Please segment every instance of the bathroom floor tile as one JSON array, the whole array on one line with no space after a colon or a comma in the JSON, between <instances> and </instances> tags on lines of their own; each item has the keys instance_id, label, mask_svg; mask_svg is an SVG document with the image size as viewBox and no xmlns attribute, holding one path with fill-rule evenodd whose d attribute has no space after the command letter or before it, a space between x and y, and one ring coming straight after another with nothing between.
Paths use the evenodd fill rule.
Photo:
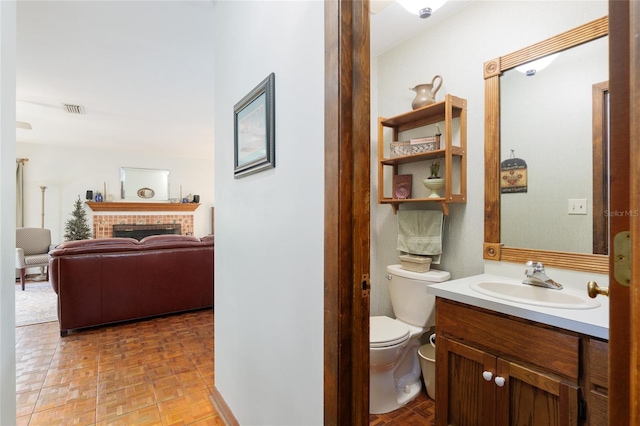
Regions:
<instances>
[{"instance_id":1,"label":"bathroom floor tile","mask_svg":"<svg viewBox=\"0 0 640 426\"><path fill-rule=\"evenodd\" d=\"M435 426L435 401L428 396L424 387L417 397L406 405L398 409L388 413L380 414L370 414L370 426L386 426L390 425L405 426Z\"/></svg>"}]
</instances>

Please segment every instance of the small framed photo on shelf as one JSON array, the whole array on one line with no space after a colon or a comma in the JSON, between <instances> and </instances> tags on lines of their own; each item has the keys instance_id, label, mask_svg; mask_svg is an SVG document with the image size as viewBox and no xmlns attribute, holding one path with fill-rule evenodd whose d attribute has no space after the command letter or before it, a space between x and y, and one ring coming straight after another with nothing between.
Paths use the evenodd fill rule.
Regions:
<instances>
[{"instance_id":1,"label":"small framed photo on shelf","mask_svg":"<svg viewBox=\"0 0 640 426\"><path fill-rule=\"evenodd\" d=\"M406 199L411 198L412 174L407 174L403 175L393 175L393 190L392 199Z\"/></svg>"},{"instance_id":2,"label":"small framed photo on shelf","mask_svg":"<svg viewBox=\"0 0 640 426\"><path fill-rule=\"evenodd\" d=\"M234 107L234 177L237 178L275 167L275 73L271 74L252 90L240 101Z\"/></svg>"}]
</instances>

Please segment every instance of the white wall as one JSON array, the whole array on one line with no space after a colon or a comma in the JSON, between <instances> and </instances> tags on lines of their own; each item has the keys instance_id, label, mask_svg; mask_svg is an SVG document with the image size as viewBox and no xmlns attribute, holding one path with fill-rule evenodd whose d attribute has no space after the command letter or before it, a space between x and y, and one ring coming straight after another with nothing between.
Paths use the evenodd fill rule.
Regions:
<instances>
[{"instance_id":1,"label":"white wall","mask_svg":"<svg viewBox=\"0 0 640 426\"><path fill-rule=\"evenodd\" d=\"M15 70L16 58L16 2L0 2L0 172L0 242L0 282L7 284L14 280L15 227L15 126L16 114L15 110L16 76ZM5 425L15 424L16 414L15 357L15 293L14 286L3 284L0 288L0 424Z\"/></svg>"},{"instance_id":2,"label":"white wall","mask_svg":"<svg viewBox=\"0 0 640 426\"><path fill-rule=\"evenodd\" d=\"M170 157L149 153L124 152L108 150L83 149L35 144L17 143L17 157L29 158L24 167L25 216L24 227L41 227L41 186L46 186L45 195L45 228L51 229L53 243L58 243L63 241L65 223L71 216L78 195L84 202L86 190L103 191L104 182L107 184L107 192L115 194L115 201L120 201L120 166L165 169L170 170L170 187L171 197L178 197L180 185L184 196L190 193L200 195L200 206L194 211L194 236L201 237L211 233L211 208L213 204L213 158L190 158ZM92 226L93 211L85 205L90 228Z\"/></svg>"},{"instance_id":3,"label":"white wall","mask_svg":"<svg viewBox=\"0 0 640 426\"><path fill-rule=\"evenodd\" d=\"M316 1L257 1L245 2L223 1L216 4L215 63L215 201L216 205L215 298L215 357L216 387L241 425L319 425L323 423L323 337L324 133L324 4ZM233 123L234 105L271 73L275 74L276 168L234 180Z\"/></svg>"},{"instance_id":4,"label":"white wall","mask_svg":"<svg viewBox=\"0 0 640 426\"><path fill-rule=\"evenodd\" d=\"M371 73L378 78L371 85L377 89L372 98L377 97L377 110L372 108L372 123L376 123L378 116L389 117L411 110L411 102L416 93L407 89L421 83L429 83L435 74L442 75L444 82L436 97L439 102L447 92L468 100L467 204L452 204L446 224L442 262L437 268L450 271L453 279L483 273L484 173L484 91L483 66L485 62L608 14L607 1L477 1L431 28L378 57L376 70ZM398 263L397 238L397 218L389 205L376 205L376 199L372 199L372 257L371 274L372 278L371 315L394 315L389 300L385 269L387 264ZM377 168L372 167L372 195L377 194ZM407 205L400 208L436 208L432 206ZM372 131L373 144L377 144L377 131Z\"/></svg>"}]
</instances>

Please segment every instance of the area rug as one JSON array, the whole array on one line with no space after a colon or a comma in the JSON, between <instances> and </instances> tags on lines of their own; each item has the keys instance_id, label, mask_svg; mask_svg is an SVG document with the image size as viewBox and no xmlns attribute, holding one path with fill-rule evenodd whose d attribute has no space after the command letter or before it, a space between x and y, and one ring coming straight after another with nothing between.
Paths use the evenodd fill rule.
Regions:
<instances>
[{"instance_id":1,"label":"area rug","mask_svg":"<svg viewBox=\"0 0 640 426\"><path fill-rule=\"evenodd\" d=\"M15 314L16 326L22 326L54 321L58 321L57 312L57 296L49 282L31 282L27 281L25 291L22 291L20 283L15 285Z\"/></svg>"}]
</instances>

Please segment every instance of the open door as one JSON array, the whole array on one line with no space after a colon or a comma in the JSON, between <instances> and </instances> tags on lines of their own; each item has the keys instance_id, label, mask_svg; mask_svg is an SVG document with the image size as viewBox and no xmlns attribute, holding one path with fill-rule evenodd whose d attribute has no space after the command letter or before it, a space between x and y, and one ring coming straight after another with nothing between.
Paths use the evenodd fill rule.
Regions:
<instances>
[{"instance_id":1,"label":"open door","mask_svg":"<svg viewBox=\"0 0 640 426\"><path fill-rule=\"evenodd\" d=\"M369 2L358 0L327 0L325 4L325 264L324 272L325 296L324 425L364 426L369 424L369 321L370 165Z\"/></svg>"},{"instance_id":2,"label":"open door","mask_svg":"<svg viewBox=\"0 0 640 426\"><path fill-rule=\"evenodd\" d=\"M640 69L640 42L634 35L640 33L640 6L637 1L619 0L611 0L609 4L610 50L611 140L611 196L610 217L611 235L610 246L612 250L610 257L610 330L609 353L609 425L640 425L640 354L638 344L640 337L640 133L640 78L637 74Z\"/></svg>"}]
</instances>

